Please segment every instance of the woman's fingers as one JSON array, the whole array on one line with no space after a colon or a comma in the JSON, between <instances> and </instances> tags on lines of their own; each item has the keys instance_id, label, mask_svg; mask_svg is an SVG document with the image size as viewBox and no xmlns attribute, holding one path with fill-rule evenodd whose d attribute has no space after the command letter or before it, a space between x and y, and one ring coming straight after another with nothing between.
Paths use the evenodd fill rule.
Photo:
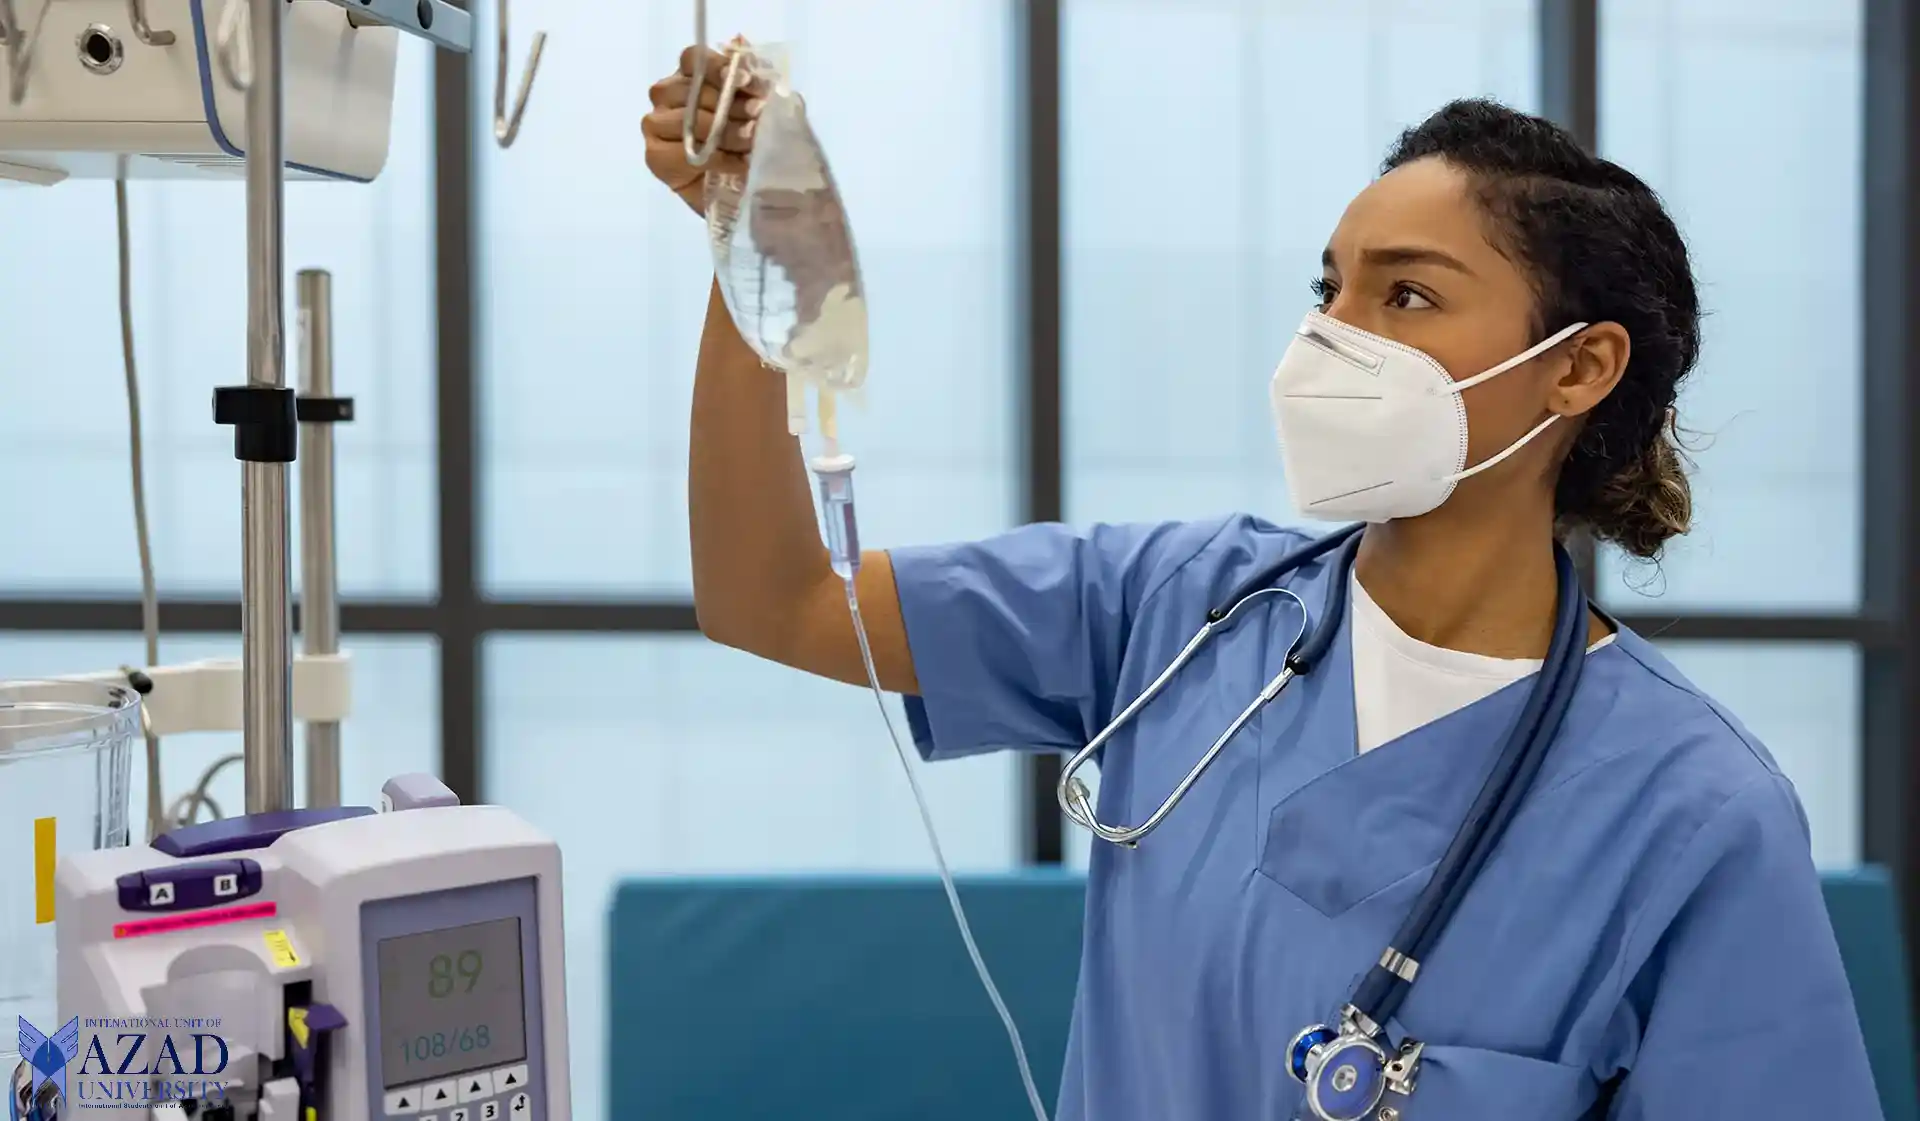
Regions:
<instances>
[{"instance_id":1,"label":"woman's fingers","mask_svg":"<svg viewBox=\"0 0 1920 1121\"><path fill-rule=\"evenodd\" d=\"M685 108L672 108L655 111L643 118L643 130L648 137L660 140L682 141L684 133ZM744 155L751 152L754 121L749 120L728 120L718 143L718 151ZM695 113L693 136L696 144L704 147L715 122L715 114L703 108Z\"/></svg>"},{"instance_id":2,"label":"woman's fingers","mask_svg":"<svg viewBox=\"0 0 1920 1121\"><path fill-rule=\"evenodd\" d=\"M741 82L732 97L717 137L712 135L729 71L729 55L700 46L683 51L677 71L654 83L649 92L652 109L641 121L648 169L696 211L702 210L701 184L706 173L745 174L757 120L765 104L766 82L756 79L742 80L739 66L735 68L735 80ZM697 147L707 149L709 139L713 139L712 157L697 168L687 156L684 138L690 112L692 116L693 138ZM697 90L692 76L696 63L704 69Z\"/></svg>"},{"instance_id":3,"label":"woman's fingers","mask_svg":"<svg viewBox=\"0 0 1920 1121\"><path fill-rule=\"evenodd\" d=\"M719 89L725 81L729 72L730 54L709 48L689 47L683 51L680 61L679 73L690 78L694 74L696 63L704 51L703 84ZM743 93L754 94L764 93L764 84L760 79L735 72Z\"/></svg>"},{"instance_id":4,"label":"woman's fingers","mask_svg":"<svg viewBox=\"0 0 1920 1121\"><path fill-rule=\"evenodd\" d=\"M650 91L650 98L654 108L665 109L678 108L686 106L691 80L687 75L675 74L656 82ZM747 91L736 91L729 109L730 119L745 120L758 116L765 102ZM703 85L700 92L699 109L717 110L722 92L717 86Z\"/></svg>"},{"instance_id":5,"label":"woman's fingers","mask_svg":"<svg viewBox=\"0 0 1920 1121\"><path fill-rule=\"evenodd\" d=\"M748 162L746 157L721 150L715 153L714 157L700 170L716 174L746 176L748 169Z\"/></svg>"}]
</instances>

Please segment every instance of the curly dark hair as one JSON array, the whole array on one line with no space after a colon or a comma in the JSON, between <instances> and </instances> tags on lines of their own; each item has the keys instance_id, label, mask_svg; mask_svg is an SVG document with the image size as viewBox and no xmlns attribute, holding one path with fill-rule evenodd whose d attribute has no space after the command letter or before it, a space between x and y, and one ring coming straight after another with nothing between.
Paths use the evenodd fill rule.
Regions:
<instances>
[{"instance_id":1,"label":"curly dark hair","mask_svg":"<svg viewBox=\"0 0 1920 1121\"><path fill-rule=\"evenodd\" d=\"M1556 483L1556 511L1563 525L1580 525L1638 558L1655 559L1666 541L1689 530L1692 511L1691 491L1677 434L1674 406L1679 386L1695 365L1700 347L1700 305L1684 240L1656 193L1633 173L1585 151L1569 133L1553 123L1484 99L1454 101L1400 136L1383 163L1382 174L1419 158L1436 157L1470 176L1497 246L1525 268L1536 295L1535 340L1574 322L1618 322L1632 338L1629 365L1613 392L1589 414Z\"/></svg>"}]
</instances>

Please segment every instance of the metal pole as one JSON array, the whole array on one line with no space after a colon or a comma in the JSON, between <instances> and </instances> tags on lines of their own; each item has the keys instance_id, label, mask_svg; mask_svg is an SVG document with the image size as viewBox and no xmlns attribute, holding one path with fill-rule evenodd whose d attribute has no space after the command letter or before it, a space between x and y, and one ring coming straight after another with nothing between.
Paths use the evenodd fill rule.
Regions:
<instances>
[{"instance_id":1,"label":"metal pole","mask_svg":"<svg viewBox=\"0 0 1920 1121\"><path fill-rule=\"evenodd\" d=\"M1600 0L1541 0L1538 9L1540 101L1543 115L1569 131L1590 152L1599 152L1598 64ZM1569 534L1565 543L1579 571L1584 589L1590 597L1597 594L1597 547L1591 532L1582 526Z\"/></svg>"},{"instance_id":2,"label":"metal pole","mask_svg":"<svg viewBox=\"0 0 1920 1121\"><path fill-rule=\"evenodd\" d=\"M1862 117L1862 347L1864 464L1863 615L1888 629L1895 640L1886 648L1865 650L1862 677L1862 839L1864 860L1887 866L1896 878L1908 938L1920 937L1920 766L1914 747L1920 728L1920 460L1915 441L1920 434L1920 240L1920 0L1869 0L1864 4ZM1918 975L1909 979L1910 996L1920 1008Z\"/></svg>"},{"instance_id":3,"label":"metal pole","mask_svg":"<svg viewBox=\"0 0 1920 1121\"><path fill-rule=\"evenodd\" d=\"M243 737L247 813L282 811L292 807L292 769L289 472L287 464L242 461L243 544L242 625ZM257 388L285 389L283 242L284 171L282 153L283 93L282 38L284 0L249 0L253 77L247 92L246 165L248 344L248 385Z\"/></svg>"},{"instance_id":4,"label":"metal pole","mask_svg":"<svg viewBox=\"0 0 1920 1121\"><path fill-rule=\"evenodd\" d=\"M301 529L301 630L305 655L328 656L339 653L339 609L336 558L336 526L333 423L323 422L300 425ZM331 277L327 271L310 269L297 273L296 294L300 335L300 390L302 397L331 398L334 393L333 379ZM340 805L340 724L335 721L310 721L306 726L306 804L312 807L334 807Z\"/></svg>"},{"instance_id":5,"label":"metal pole","mask_svg":"<svg viewBox=\"0 0 1920 1121\"><path fill-rule=\"evenodd\" d=\"M477 469L475 355L477 292L473 277L477 246L472 229L477 200L474 188L474 71L470 54L439 51L434 60L435 117L436 369L436 473L440 481L437 521L440 746L440 777L467 804L479 804L487 748L480 692L486 619L477 562L482 475Z\"/></svg>"},{"instance_id":6,"label":"metal pole","mask_svg":"<svg viewBox=\"0 0 1920 1121\"><path fill-rule=\"evenodd\" d=\"M1018 60L1021 95L1015 102L1025 107L1020 143L1023 156L1018 235L1025 254L1016 304L1025 345L1023 410L1025 426L1021 519L1027 522L1052 522L1064 519L1062 310L1063 306L1061 124L1062 104L1062 0L1031 0L1018 9ZM1056 792L1064 757L1051 752L1033 752L1024 759L1025 857L1030 864L1059 865L1065 860L1065 823Z\"/></svg>"}]
</instances>

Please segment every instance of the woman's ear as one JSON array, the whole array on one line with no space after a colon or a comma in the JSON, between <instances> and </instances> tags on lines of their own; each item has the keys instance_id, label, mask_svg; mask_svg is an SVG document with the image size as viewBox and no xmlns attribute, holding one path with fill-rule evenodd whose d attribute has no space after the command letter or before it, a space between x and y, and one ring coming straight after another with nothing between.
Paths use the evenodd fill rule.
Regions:
<instances>
[{"instance_id":1,"label":"woman's ear","mask_svg":"<svg viewBox=\"0 0 1920 1121\"><path fill-rule=\"evenodd\" d=\"M1604 400L1621 380L1630 358L1631 340L1625 328L1614 322L1604 322L1584 328L1565 343L1569 364L1554 385L1548 404L1550 411L1568 418L1583 416Z\"/></svg>"}]
</instances>

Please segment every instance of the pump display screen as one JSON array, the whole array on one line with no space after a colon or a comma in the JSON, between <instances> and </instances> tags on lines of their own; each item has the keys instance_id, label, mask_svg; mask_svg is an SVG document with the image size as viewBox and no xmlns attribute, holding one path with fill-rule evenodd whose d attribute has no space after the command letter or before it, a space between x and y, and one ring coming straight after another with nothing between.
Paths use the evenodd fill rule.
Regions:
<instances>
[{"instance_id":1,"label":"pump display screen","mask_svg":"<svg viewBox=\"0 0 1920 1121\"><path fill-rule=\"evenodd\" d=\"M473 924L383 939L378 943L379 1017L385 1088L393 1088L465 1072L508 1065L527 1058L520 918L508 917Z\"/></svg>"}]
</instances>

